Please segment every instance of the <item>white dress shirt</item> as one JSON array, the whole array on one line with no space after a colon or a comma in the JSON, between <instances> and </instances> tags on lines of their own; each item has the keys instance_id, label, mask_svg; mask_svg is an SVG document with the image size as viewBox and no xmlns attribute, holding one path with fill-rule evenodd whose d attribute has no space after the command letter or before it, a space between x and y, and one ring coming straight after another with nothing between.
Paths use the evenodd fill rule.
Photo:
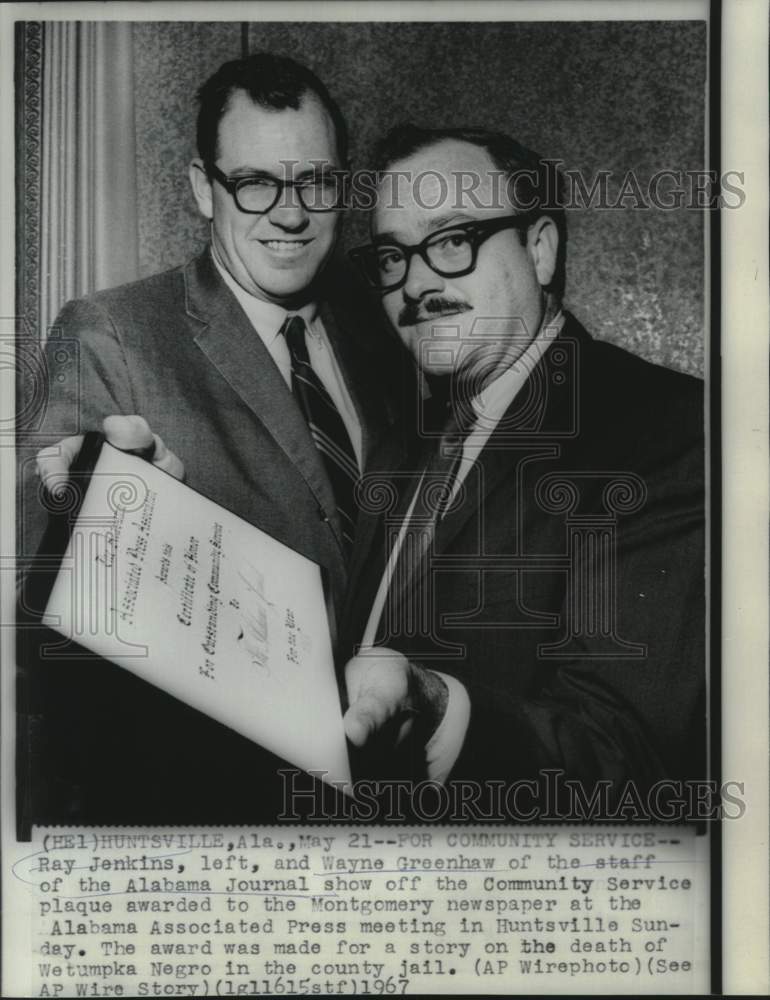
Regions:
<instances>
[{"instance_id":1,"label":"white dress shirt","mask_svg":"<svg viewBox=\"0 0 770 1000\"><path fill-rule=\"evenodd\" d=\"M474 423L464 440L462 454L450 495L450 505L497 425L564 324L564 317L561 311L543 327L521 356L482 391L471 403L476 416ZM446 684L448 691L448 702L444 717L426 746L427 772L429 779L444 783L460 752L470 719L470 701L464 685L453 677L434 671ZM384 609L393 573L419 490L418 484L383 574L372 608L362 645L371 645Z\"/></svg>"},{"instance_id":2,"label":"white dress shirt","mask_svg":"<svg viewBox=\"0 0 770 1000\"><path fill-rule=\"evenodd\" d=\"M350 438L360 472L362 468L362 430L360 422L326 331L317 311L317 304L310 303L295 311L288 311L280 305L260 299L246 291L221 264L212 248L213 260L224 282L233 293L271 356L288 387L291 388L291 360L288 345L281 332L288 316L299 315L305 320L307 333L306 342L311 366L328 392L338 410Z\"/></svg>"}]
</instances>

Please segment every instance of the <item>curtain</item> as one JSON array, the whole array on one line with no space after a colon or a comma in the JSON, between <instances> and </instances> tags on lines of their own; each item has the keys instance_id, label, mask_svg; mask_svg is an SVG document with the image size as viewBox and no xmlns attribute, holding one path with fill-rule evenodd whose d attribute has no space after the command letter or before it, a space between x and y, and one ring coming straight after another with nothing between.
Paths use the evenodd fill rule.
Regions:
<instances>
[{"instance_id":1,"label":"curtain","mask_svg":"<svg viewBox=\"0 0 770 1000\"><path fill-rule=\"evenodd\" d=\"M43 339L65 301L138 277L138 227L137 222L132 27L129 23L93 22L43 22L39 159L39 305L38 328Z\"/></svg>"}]
</instances>

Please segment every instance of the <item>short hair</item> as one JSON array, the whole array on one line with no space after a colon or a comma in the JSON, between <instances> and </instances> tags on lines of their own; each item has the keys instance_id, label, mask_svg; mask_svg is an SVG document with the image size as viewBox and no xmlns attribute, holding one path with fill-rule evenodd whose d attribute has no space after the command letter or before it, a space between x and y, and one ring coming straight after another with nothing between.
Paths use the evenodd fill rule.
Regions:
<instances>
[{"instance_id":1,"label":"short hair","mask_svg":"<svg viewBox=\"0 0 770 1000\"><path fill-rule=\"evenodd\" d=\"M421 150L448 140L458 140L478 146L487 152L496 168L512 179L514 196L511 200L514 214L531 216L533 222L542 216L551 217L557 228L559 241L555 273L549 287L560 299L564 292L567 232L564 204L565 200L564 178L556 166L557 161L547 160L504 133L478 128L424 128L411 123L403 123L394 127L378 142L374 152L374 167L379 172L385 172L395 163ZM518 230L520 241L526 245L526 230Z\"/></svg>"},{"instance_id":2,"label":"short hair","mask_svg":"<svg viewBox=\"0 0 770 1000\"><path fill-rule=\"evenodd\" d=\"M348 129L342 113L326 87L311 70L290 58L266 52L257 52L246 57L224 63L198 90L197 145L199 155L207 169L214 164L219 154L218 143L219 124L228 107L232 94L243 90L256 103L263 107L278 110L299 108L301 100L307 93L314 93L329 114L334 126L338 153L345 164L348 153Z\"/></svg>"}]
</instances>

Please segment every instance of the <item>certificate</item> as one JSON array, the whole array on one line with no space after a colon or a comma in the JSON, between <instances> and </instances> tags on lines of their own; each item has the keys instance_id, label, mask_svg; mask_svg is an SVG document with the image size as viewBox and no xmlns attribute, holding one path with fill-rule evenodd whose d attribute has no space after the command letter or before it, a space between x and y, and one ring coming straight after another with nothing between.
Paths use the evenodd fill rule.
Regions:
<instances>
[{"instance_id":1,"label":"certificate","mask_svg":"<svg viewBox=\"0 0 770 1000\"><path fill-rule=\"evenodd\" d=\"M81 504L73 520L68 543L46 607L42 623L92 652L121 666L305 770L323 771L324 780L346 786L351 780L321 570L315 563L141 459L102 443Z\"/></svg>"}]
</instances>

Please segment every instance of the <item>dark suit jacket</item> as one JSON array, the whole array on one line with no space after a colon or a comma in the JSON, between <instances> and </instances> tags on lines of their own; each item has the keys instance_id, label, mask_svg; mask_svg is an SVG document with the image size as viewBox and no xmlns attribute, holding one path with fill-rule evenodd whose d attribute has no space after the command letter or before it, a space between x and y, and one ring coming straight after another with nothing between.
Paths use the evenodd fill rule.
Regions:
<instances>
[{"instance_id":1,"label":"dark suit jacket","mask_svg":"<svg viewBox=\"0 0 770 1000\"><path fill-rule=\"evenodd\" d=\"M648 363L616 347L593 340L570 315L565 326L495 430L465 483L465 499L443 517L421 572L401 598L394 628L381 631L378 642L403 651L410 659L457 677L467 687L472 705L470 725L453 778L529 780L546 768L562 769L567 777L590 783L608 777L619 787L631 777L643 788L659 778L703 776L705 747L704 658L703 397L700 381ZM382 517L371 511L365 518L351 572L351 598L345 628L347 646L359 643L387 549ZM375 465L397 485L409 480L389 477L401 457L383 451ZM370 474L372 510L382 502L377 473Z\"/></svg>"},{"instance_id":2,"label":"dark suit jacket","mask_svg":"<svg viewBox=\"0 0 770 1000\"><path fill-rule=\"evenodd\" d=\"M47 410L20 440L24 488L19 512L22 559L36 552L47 517L33 472L37 449L77 430L99 429L104 415L138 413L185 462L186 483L325 567L333 605L339 610L348 580L332 491L319 454L295 400L232 293L224 286L208 251L182 267L65 305L48 344L48 369L52 374ZM37 663L36 633L20 633L28 690L21 685L29 716L25 732L35 767L20 779L32 799L32 814L37 821L110 822L162 822L246 821L275 815L275 804L260 781L276 767L258 747L112 665L103 662ZM382 393L369 374L381 372L373 317L357 312L349 284L342 299L330 284L321 314L361 421L365 456L389 422ZM58 363L66 353L73 363Z\"/></svg>"}]
</instances>

